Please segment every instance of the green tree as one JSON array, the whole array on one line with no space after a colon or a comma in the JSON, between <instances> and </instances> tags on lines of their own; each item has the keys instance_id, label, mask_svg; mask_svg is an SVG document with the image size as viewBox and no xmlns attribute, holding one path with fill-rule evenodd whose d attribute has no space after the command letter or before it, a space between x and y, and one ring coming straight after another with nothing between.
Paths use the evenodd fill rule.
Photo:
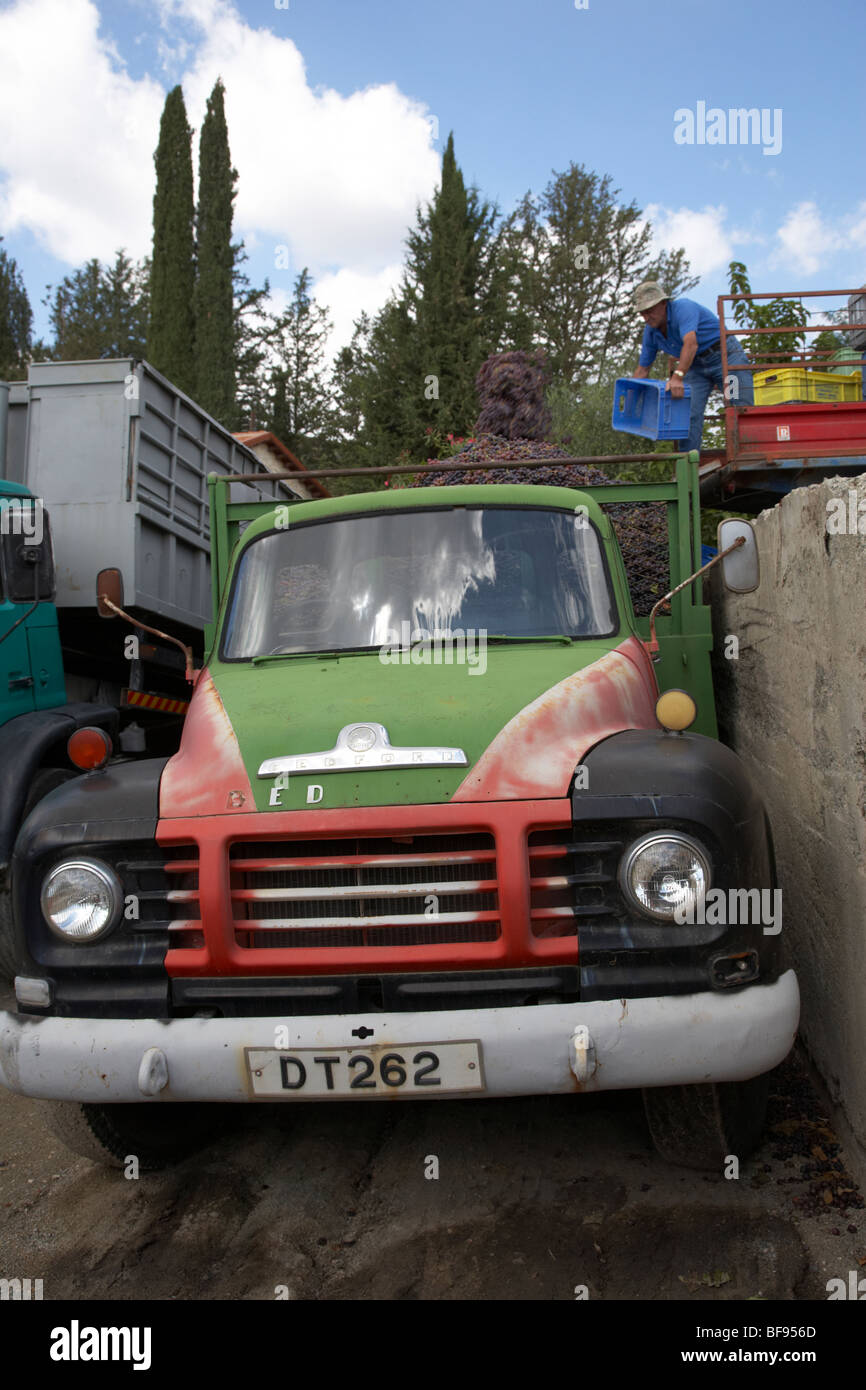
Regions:
<instances>
[{"instance_id":1,"label":"green tree","mask_svg":"<svg viewBox=\"0 0 866 1390\"><path fill-rule=\"evenodd\" d=\"M229 423L235 412L235 312L233 275L238 248L232 245L233 206L237 172L232 168L224 106L224 86L218 78L209 98L200 136L198 198L196 217L196 275L194 305L195 328L196 382L195 395L198 403L218 420Z\"/></svg>"},{"instance_id":2,"label":"green tree","mask_svg":"<svg viewBox=\"0 0 866 1390\"><path fill-rule=\"evenodd\" d=\"M370 317L365 311L355 323L351 343L340 350L334 361L331 380L333 408L333 431L346 466L363 466L366 461L365 447L362 441L365 423L364 373L367 369L367 353L372 324Z\"/></svg>"},{"instance_id":3,"label":"green tree","mask_svg":"<svg viewBox=\"0 0 866 1390\"><path fill-rule=\"evenodd\" d=\"M52 356L55 360L65 361L94 359L102 356L103 339L102 266L98 258L93 258L63 279L50 297L49 318L53 335Z\"/></svg>"},{"instance_id":4,"label":"green tree","mask_svg":"<svg viewBox=\"0 0 866 1390\"><path fill-rule=\"evenodd\" d=\"M85 360L127 356L142 357L145 353L149 299L149 269L147 261L136 263L122 249L117 252L113 265L103 265L96 257L65 277L54 290L49 285L49 319L53 335L50 356L53 360Z\"/></svg>"},{"instance_id":5,"label":"green tree","mask_svg":"<svg viewBox=\"0 0 866 1390\"><path fill-rule=\"evenodd\" d=\"M311 276L305 267L295 280L293 298L283 313L273 318L269 335L270 365L268 374L269 406L266 428L270 429L311 468L321 454L331 428L331 398L325 370L325 349L331 326L328 312L311 297Z\"/></svg>"},{"instance_id":6,"label":"green tree","mask_svg":"<svg viewBox=\"0 0 866 1390\"><path fill-rule=\"evenodd\" d=\"M434 439L469 431L479 409L474 380L483 361L498 346L505 320L507 287L497 259L496 210L466 185L456 161L452 133L443 156L441 181L430 203L417 210L415 224L407 234L404 272L400 287L373 318L359 319L351 345L338 355L335 371L336 410L344 437L350 416L359 432L352 444L343 438L342 453L368 462L425 461Z\"/></svg>"},{"instance_id":7,"label":"green tree","mask_svg":"<svg viewBox=\"0 0 866 1390\"><path fill-rule=\"evenodd\" d=\"M369 443L379 423L379 417L366 415L375 403L367 397L367 386L373 375L370 363L370 342L374 324L367 312L363 312L354 324L351 342L339 351L334 361L331 376L331 425L326 465L351 470L374 466L382 451ZM383 484L380 475L365 475L357 478L333 478L326 480L329 490L335 495L379 488Z\"/></svg>"},{"instance_id":8,"label":"green tree","mask_svg":"<svg viewBox=\"0 0 866 1390\"><path fill-rule=\"evenodd\" d=\"M496 228L497 212L465 185L454 156L453 136L448 138L439 189L408 235L405 272L400 288L373 319L358 323L352 345L339 355L334 376L344 458L387 463L423 461L449 433L469 433L478 413L476 371L491 353L546 351L558 403L554 424L569 432L569 403L589 401L588 388L598 384L594 431L618 454L630 448L609 430L610 393L614 377L632 369L643 326L632 305L632 289L642 278L657 277L671 296L687 293L695 284L682 249L652 256L652 235L635 204L622 206L609 181L574 165L554 178L540 199L528 194L513 214Z\"/></svg>"},{"instance_id":9,"label":"green tree","mask_svg":"<svg viewBox=\"0 0 866 1390\"><path fill-rule=\"evenodd\" d=\"M136 263L121 249L117 253L113 264L105 266L103 270L103 297L106 350L102 355L144 357L146 352L150 305L150 262L148 257Z\"/></svg>"},{"instance_id":10,"label":"green tree","mask_svg":"<svg viewBox=\"0 0 866 1390\"><path fill-rule=\"evenodd\" d=\"M441 181L430 204L417 212L416 225L407 238L407 256L401 300L414 323L410 338L411 402L414 407L409 446L420 449L427 428L439 433L468 431L478 411L475 379L482 362L496 347L504 316L500 282L495 275L496 242L494 232L496 212L473 188L467 189L455 156L452 132L443 155Z\"/></svg>"},{"instance_id":11,"label":"green tree","mask_svg":"<svg viewBox=\"0 0 866 1390\"><path fill-rule=\"evenodd\" d=\"M25 374L30 354L32 327L32 312L28 296L16 261L0 245L0 379L18 379Z\"/></svg>"},{"instance_id":12,"label":"green tree","mask_svg":"<svg viewBox=\"0 0 866 1390\"><path fill-rule=\"evenodd\" d=\"M831 330L827 329L816 335L811 346L814 352L829 355L846 347L842 334Z\"/></svg>"},{"instance_id":13,"label":"green tree","mask_svg":"<svg viewBox=\"0 0 866 1390\"><path fill-rule=\"evenodd\" d=\"M404 297L394 294L360 333L357 324L352 346L353 357L346 384L341 383L342 396L348 391L362 422L358 443L370 466L394 464L400 454L408 455L411 446L413 461L426 459L425 428L419 416L425 402L418 389L418 364L415 325ZM423 389L433 393L435 382L423 384Z\"/></svg>"},{"instance_id":14,"label":"green tree","mask_svg":"<svg viewBox=\"0 0 866 1390\"><path fill-rule=\"evenodd\" d=\"M355 323L351 343L340 350L335 359L332 376L335 422L337 430L343 437L355 439L359 436L363 427L363 397L360 372L371 328L371 319L365 311Z\"/></svg>"},{"instance_id":15,"label":"green tree","mask_svg":"<svg viewBox=\"0 0 866 1390\"><path fill-rule=\"evenodd\" d=\"M181 86L176 86L167 95L161 119L158 145L155 153L156 187L153 203L153 246L147 355L152 364L183 391L193 395L196 385L194 323L194 300L195 278L193 180L191 149L192 130L189 126Z\"/></svg>"},{"instance_id":16,"label":"green tree","mask_svg":"<svg viewBox=\"0 0 866 1390\"><path fill-rule=\"evenodd\" d=\"M622 204L609 176L601 176L573 162L566 171L555 175L539 198L528 193L503 227L501 242L509 282L507 338L514 347L540 346L546 351L554 378L570 384L604 378L611 362L621 362L636 350L642 327L632 305L631 292L640 279L659 278L671 296L685 293L698 282L689 276L683 251L651 257L652 231L635 203Z\"/></svg>"},{"instance_id":17,"label":"green tree","mask_svg":"<svg viewBox=\"0 0 866 1390\"><path fill-rule=\"evenodd\" d=\"M775 298L771 300L740 300L733 303L733 321L741 328L768 329L802 327L808 323L808 312L801 300ZM753 336L748 335L745 345L753 361L767 361L781 365L792 360L795 353L804 351L807 335L803 333L760 333ZM751 294L752 291L745 263L731 261L728 270L730 294Z\"/></svg>"},{"instance_id":18,"label":"green tree","mask_svg":"<svg viewBox=\"0 0 866 1390\"><path fill-rule=\"evenodd\" d=\"M261 288L254 288L240 268L240 258L237 258L233 274L234 306L233 338L235 391L235 404L230 426L234 430L251 430L264 428L268 412L266 378L267 349L271 333L272 319L267 310L270 288L267 278Z\"/></svg>"}]
</instances>

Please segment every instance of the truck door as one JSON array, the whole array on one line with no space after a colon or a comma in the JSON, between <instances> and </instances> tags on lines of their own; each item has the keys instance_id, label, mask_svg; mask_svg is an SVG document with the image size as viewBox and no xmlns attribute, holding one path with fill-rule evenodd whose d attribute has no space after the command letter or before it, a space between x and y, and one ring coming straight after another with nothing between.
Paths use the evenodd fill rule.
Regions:
<instances>
[{"instance_id":1,"label":"truck door","mask_svg":"<svg viewBox=\"0 0 866 1390\"><path fill-rule=\"evenodd\" d=\"M57 612L53 604L40 603L39 607L22 627L27 633L30 669L33 679L33 696L36 710L56 707L66 702L66 691L63 668L63 659L58 627Z\"/></svg>"},{"instance_id":2,"label":"truck door","mask_svg":"<svg viewBox=\"0 0 866 1390\"><path fill-rule=\"evenodd\" d=\"M17 619L26 610L26 606L9 601L0 576L0 658L0 724L4 724L11 719L34 710L35 706L33 677L30 667L30 656L27 637L26 623L11 631Z\"/></svg>"}]
</instances>

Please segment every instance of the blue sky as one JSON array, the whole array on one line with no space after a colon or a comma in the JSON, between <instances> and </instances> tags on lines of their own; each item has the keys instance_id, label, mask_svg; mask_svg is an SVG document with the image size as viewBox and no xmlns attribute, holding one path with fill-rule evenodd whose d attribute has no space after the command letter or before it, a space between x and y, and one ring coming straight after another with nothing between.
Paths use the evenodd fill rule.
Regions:
<instances>
[{"instance_id":1,"label":"blue sky","mask_svg":"<svg viewBox=\"0 0 866 1390\"><path fill-rule=\"evenodd\" d=\"M866 7L858 0L706 4L693 0L567 0L288 0L287 8L262 0L0 0L0 235L22 271L41 332L46 330L43 289L92 254L107 260L120 244L140 256L149 248L153 155L164 92L182 81L192 126L200 126L206 96L219 73L226 83L230 140L240 179L235 230L246 239L253 281L269 277L278 301L289 294L294 273L307 264L335 320L334 346L347 339L360 308L376 309L399 276L403 239L418 200L431 196L449 129L465 176L506 213L527 190L539 191L573 160L610 177L625 201L635 200L652 222L658 246L684 245L702 282L695 296L714 306L730 258L746 260L755 290L840 288L866 281L863 71ZM722 111L724 143L676 143L677 112L697 112ZM768 111L763 144L730 143L726 112L741 107Z\"/></svg>"}]
</instances>

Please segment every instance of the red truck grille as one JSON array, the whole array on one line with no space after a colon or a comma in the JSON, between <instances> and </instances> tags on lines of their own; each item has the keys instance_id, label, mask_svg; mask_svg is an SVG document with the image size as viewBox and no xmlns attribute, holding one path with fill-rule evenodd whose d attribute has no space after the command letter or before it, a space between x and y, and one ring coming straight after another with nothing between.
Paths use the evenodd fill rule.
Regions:
<instances>
[{"instance_id":1,"label":"red truck grille","mask_svg":"<svg viewBox=\"0 0 866 1390\"><path fill-rule=\"evenodd\" d=\"M571 802L542 800L460 805L446 804L352 808L271 814L228 814L162 821L157 839L178 856L166 866L173 880L171 942L164 964L170 976L228 979L233 976L267 978L516 968L577 963L578 931L596 914L610 922L615 884L615 855L601 843L598 826L571 826ZM185 849L191 838L198 842L200 870L197 888L189 875L196 858Z\"/></svg>"},{"instance_id":2,"label":"red truck grille","mask_svg":"<svg viewBox=\"0 0 866 1390\"><path fill-rule=\"evenodd\" d=\"M235 842L230 849L231 902L237 945L250 951L269 949L400 947L496 941L501 933L494 838L489 833L305 840L269 842Z\"/></svg>"}]
</instances>

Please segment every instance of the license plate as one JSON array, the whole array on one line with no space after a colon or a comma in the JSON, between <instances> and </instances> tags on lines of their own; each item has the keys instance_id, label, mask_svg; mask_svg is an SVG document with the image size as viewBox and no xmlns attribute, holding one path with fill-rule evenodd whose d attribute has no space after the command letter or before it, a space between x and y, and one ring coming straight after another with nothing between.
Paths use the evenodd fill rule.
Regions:
<instances>
[{"instance_id":1,"label":"license plate","mask_svg":"<svg viewBox=\"0 0 866 1390\"><path fill-rule=\"evenodd\" d=\"M257 1096L285 1099L337 1098L360 1099L395 1095L426 1097L485 1090L479 1041L442 1042L341 1048L304 1048L298 1049L246 1048L247 1062L253 1093Z\"/></svg>"}]
</instances>

